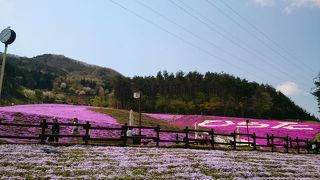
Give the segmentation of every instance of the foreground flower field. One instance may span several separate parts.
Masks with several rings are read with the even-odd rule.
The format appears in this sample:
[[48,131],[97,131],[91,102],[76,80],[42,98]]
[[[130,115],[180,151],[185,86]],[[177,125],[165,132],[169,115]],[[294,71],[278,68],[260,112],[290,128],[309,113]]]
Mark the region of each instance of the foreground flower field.
[[43,178],[62,179],[71,178],[90,179],[94,178],[113,179],[213,179],[221,178],[226,179],[231,179],[235,178],[240,179],[300,179],[304,178],[313,179],[320,179],[320,156],[316,155],[301,155],[291,154],[269,153],[245,151],[213,151],[178,149],[150,148],[110,147],[75,146],[67,147],[63,146],[59,147],[55,147],[43,145],[0,145],[0,179],[20,179],[24,178],[35,179]]

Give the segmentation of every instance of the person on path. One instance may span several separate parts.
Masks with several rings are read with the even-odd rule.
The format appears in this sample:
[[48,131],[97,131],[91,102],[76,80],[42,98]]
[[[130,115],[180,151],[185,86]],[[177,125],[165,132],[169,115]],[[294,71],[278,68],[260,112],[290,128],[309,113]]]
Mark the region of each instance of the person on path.
[[[80,128],[79,124],[78,126],[79,122],[78,118],[74,118],[73,121],[73,125],[74,123],[72,134],[75,135],[79,135],[80,133]],[[78,143],[79,143],[78,139],[76,139],[75,142]]]
[[[53,119],[52,131],[52,135],[59,135],[60,131],[60,126],[58,122],[58,119],[56,118]],[[53,137],[52,141],[58,142],[59,141],[59,137]]]
[[127,137],[132,137],[133,135],[133,133],[132,128],[129,128],[126,133],[127,135]]

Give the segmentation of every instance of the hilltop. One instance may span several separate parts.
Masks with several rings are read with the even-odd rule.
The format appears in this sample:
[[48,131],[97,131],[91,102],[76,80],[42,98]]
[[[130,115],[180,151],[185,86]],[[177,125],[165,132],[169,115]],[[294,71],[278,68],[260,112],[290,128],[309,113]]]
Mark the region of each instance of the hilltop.
[[[97,105],[104,105],[105,95],[111,91],[111,82],[114,77],[122,74],[112,69],[89,64],[60,55],[49,54],[45,54],[30,58],[13,55],[9,55],[7,60],[3,93],[4,101],[1,101],[1,104],[37,102],[62,102],[86,104],[93,103],[94,100]],[[2,53],[0,57],[2,58]]]

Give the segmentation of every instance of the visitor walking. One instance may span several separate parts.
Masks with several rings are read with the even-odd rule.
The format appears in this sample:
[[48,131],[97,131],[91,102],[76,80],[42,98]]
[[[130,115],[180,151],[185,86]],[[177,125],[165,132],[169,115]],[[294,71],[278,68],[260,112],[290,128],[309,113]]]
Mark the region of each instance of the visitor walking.
[[[58,119],[56,118],[53,119],[52,131],[52,135],[59,135],[60,131],[60,126],[58,122]],[[58,142],[59,141],[59,137],[53,137],[52,141]]]
[[[74,118],[73,121],[73,125],[74,123],[72,134],[75,135],[79,135],[80,133],[80,129],[79,122],[78,118]],[[74,141],[77,143],[80,141],[76,140]]]
[[127,135],[127,137],[132,137],[133,135],[133,133],[132,128],[129,128],[126,133]]

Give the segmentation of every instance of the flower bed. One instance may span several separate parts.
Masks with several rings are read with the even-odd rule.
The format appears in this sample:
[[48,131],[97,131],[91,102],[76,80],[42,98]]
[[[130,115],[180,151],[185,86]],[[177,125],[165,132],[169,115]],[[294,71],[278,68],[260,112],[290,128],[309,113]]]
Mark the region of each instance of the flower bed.
[[[66,105],[60,104],[34,104],[30,105],[20,105],[14,106],[0,107],[0,119],[2,119],[2,122],[28,124],[34,124],[39,125],[42,119],[46,119],[50,123],[55,116],[60,123],[73,123],[72,120],[75,117],[79,119],[79,123],[86,123],[88,120],[92,126],[97,127],[121,127],[117,120],[106,114],[95,112],[88,109],[91,108],[97,108],[99,107],[85,106]],[[41,129],[32,127],[30,128],[26,127],[0,126],[0,134],[4,135],[23,136],[39,136]],[[120,138],[121,131],[92,130],[91,130],[89,135],[93,138]],[[60,134],[72,134],[72,127],[61,126]],[[154,130],[145,129],[147,130],[142,130],[142,134],[152,138],[156,136]],[[38,142],[39,140],[11,139],[1,139],[10,142]],[[176,136],[174,134],[162,133],[161,137],[165,139],[172,139]],[[73,142],[73,139],[69,138],[60,138],[59,141],[62,142]],[[49,126],[46,133],[51,135],[51,126]],[[84,129],[80,128],[80,134],[85,134]],[[137,133],[138,129],[133,130]]]
[[[256,133],[256,136],[261,136],[266,137],[267,134],[271,135],[284,137],[288,136],[294,139],[298,137],[300,139],[304,139],[313,140],[316,134],[320,132],[320,123],[314,123],[296,122],[290,121],[270,120],[239,118],[230,117],[210,116],[184,115],[179,118],[169,119],[171,115],[153,114],[145,114],[152,117],[162,119],[161,117],[165,117],[164,120],[169,121],[174,124],[184,127],[188,126],[189,127],[194,128],[197,123],[199,127],[207,129],[214,129],[215,132],[220,133],[230,134],[239,129],[239,132],[246,134],[247,132],[247,125],[246,120],[249,120],[248,127],[249,134]],[[257,144],[267,144],[266,140],[257,139]],[[276,143],[280,142],[284,140],[276,139]],[[243,137],[241,138],[247,139],[247,137]],[[249,141],[252,141],[251,137]]]
[[[64,105],[60,104],[34,104],[30,105],[22,105],[14,106],[0,107],[0,118],[3,119],[2,122],[6,122],[28,124],[34,124],[39,125],[42,119],[46,119],[48,123],[53,121],[51,120],[56,117],[60,123],[73,123],[72,118],[78,118],[80,123],[85,123],[89,121],[91,125],[101,127],[118,127],[120,126],[117,120],[108,115],[95,112],[87,109],[90,108],[95,108],[97,107],[85,106]],[[38,136],[40,133],[40,128],[14,127],[12,126],[0,126],[0,134],[20,136]],[[119,137],[121,132],[109,131],[97,131],[93,130],[91,133],[92,137]],[[72,134],[72,127],[61,126],[60,134]],[[37,140],[4,139],[7,141],[14,142],[33,142]],[[60,138],[60,141],[65,142],[71,141],[71,138]],[[50,126],[47,130],[47,134],[51,134],[50,130],[51,128]],[[80,134],[84,134],[84,130],[80,129]]]
[[107,147],[85,146],[68,146],[55,147],[44,145],[0,145],[0,179],[320,179],[320,155],[304,155],[247,151],[210,151],[183,149],[153,148]]
[[89,121],[93,123],[107,125],[114,125],[118,124],[117,120],[107,115],[88,110],[88,108],[96,108],[98,107],[86,106],[65,105],[63,104],[33,104],[29,105],[24,105],[12,106],[0,107],[0,113],[7,112],[14,112],[14,113],[18,112],[22,113],[26,115],[37,115],[41,117],[56,117],[60,119],[71,119],[76,117],[82,122]]

